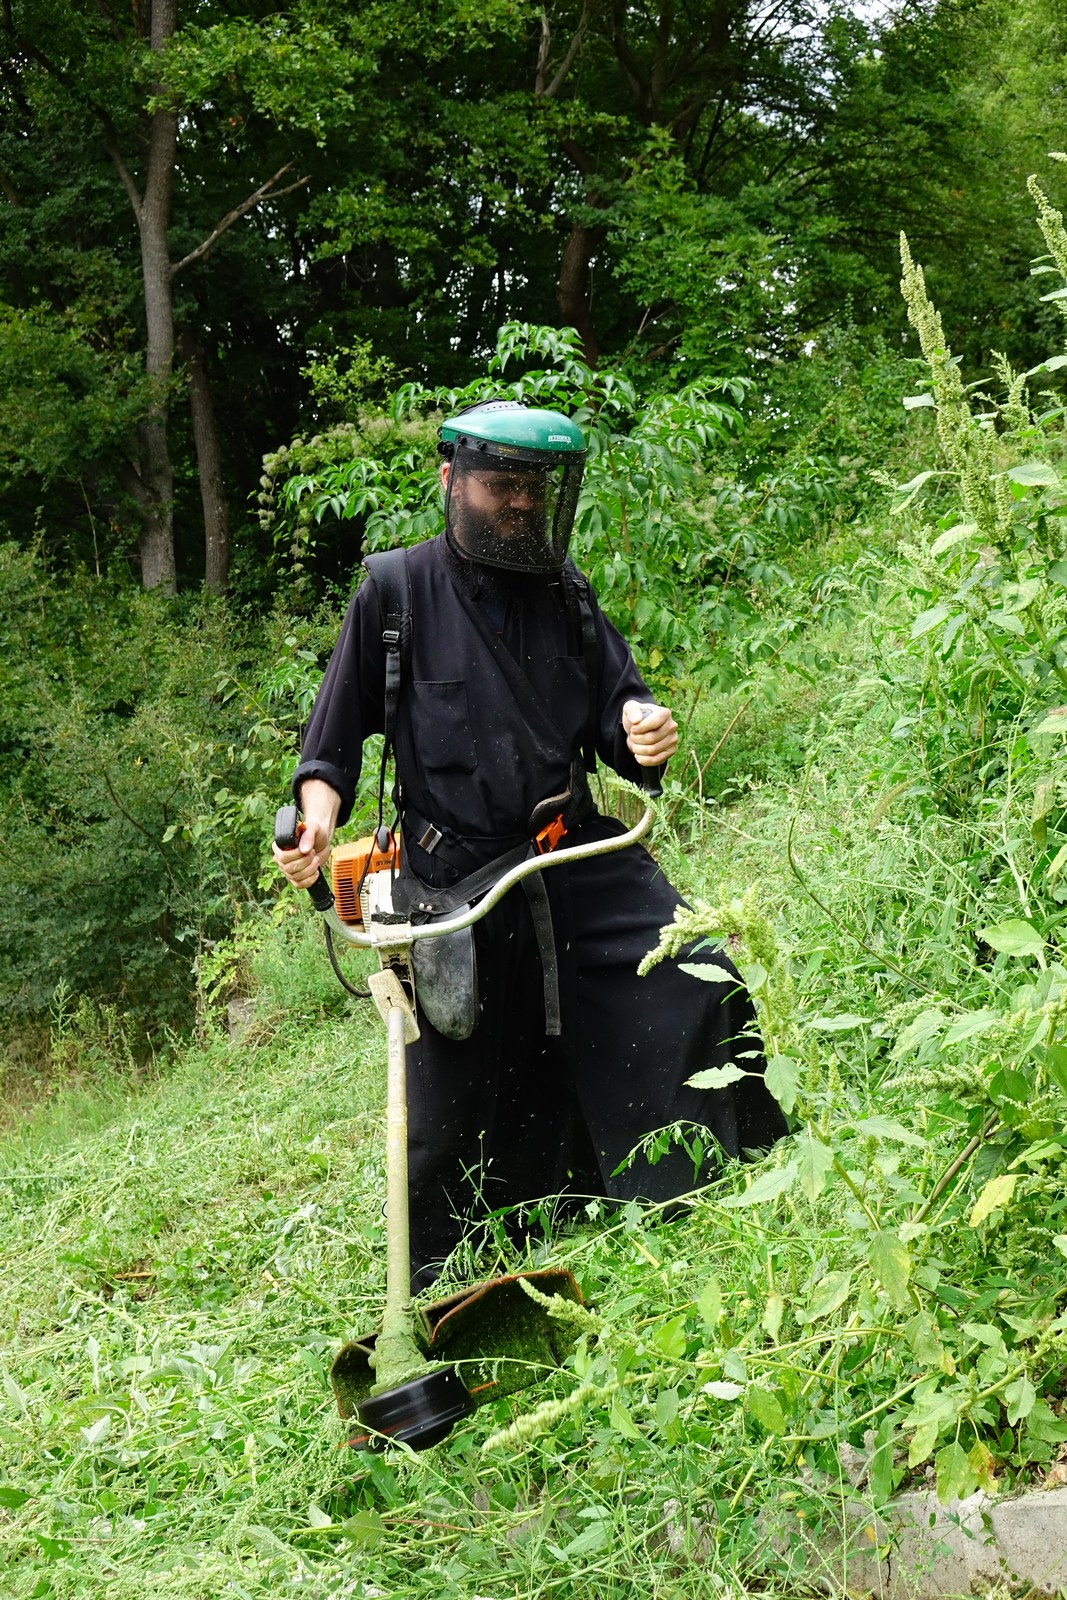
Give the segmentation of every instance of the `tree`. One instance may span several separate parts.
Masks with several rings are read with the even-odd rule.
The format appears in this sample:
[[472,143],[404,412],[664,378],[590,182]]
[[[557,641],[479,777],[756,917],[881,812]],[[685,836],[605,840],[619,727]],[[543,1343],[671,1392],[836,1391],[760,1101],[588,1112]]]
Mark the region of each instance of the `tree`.
[[[126,22],[106,4],[57,6],[50,0],[3,0],[0,67],[8,111],[18,120],[14,139],[9,121],[3,190],[10,206],[24,208],[19,167],[27,164],[19,143],[36,153],[41,140],[58,140],[87,164],[106,159],[128,200],[135,227],[143,325],[144,403],[136,425],[136,448],[118,460],[119,481],[141,512],[140,559],[143,586],[173,592],[176,585],[173,509],[174,472],[169,439],[170,407],[175,388],[176,329],[174,296],[177,279],[208,256],[221,236],[252,209],[301,188],[304,178],[281,184],[291,167],[288,161],[207,227],[197,220],[197,189],[203,190],[203,156],[207,149],[216,161],[228,153],[206,103],[190,103],[168,76],[179,27],[179,0],[149,0]],[[224,587],[228,561],[227,515],[221,481],[220,454],[202,348],[192,327],[184,334],[193,412],[193,434],[201,470],[209,586]],[[222,61],[233,44],[234,25],[212,6],[190,6],[200,60]],[[171,252],[176,177],[182,188],[184,230],[200,235],[176,261]],[[45,179],[35,198],[43,210],[65,179],[60,169],[44,174],[39,161],[34,174]],[[336,83],[351,70],[339,46],[322,51],[313,65],[327,63]],[[236,27],[242,43],[255,24],[267,35],[282,13],[271,6],[254,23],[242,18]],[[60,282],[52,283],[57,312],[70,311]],[[284,87],[282,70],[269,87],[277,94]],[[307,116],[302,104],[290,119],[297,125]]]

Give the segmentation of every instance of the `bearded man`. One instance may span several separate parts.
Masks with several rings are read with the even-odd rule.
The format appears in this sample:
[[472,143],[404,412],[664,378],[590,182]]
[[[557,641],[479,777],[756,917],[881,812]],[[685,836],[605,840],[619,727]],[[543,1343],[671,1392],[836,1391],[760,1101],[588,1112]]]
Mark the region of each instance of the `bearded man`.
[[[536,839],[541,849],[618,836],[622,824],[597,812],[587,780],[598,759],[633,782],[661,767],[677,748],[678,730],[669,708],[656,704],[629,651],[567,553],[586,454],[581,429],[560,413],[501,400],[481,403],[447,420],[441,430],[444,531],[406,552],[406,597],[383,606],[373,569],[353,597],[307,727],[292,786],[306,824],[296,849],[274,851],[281,870],[299,888],[313,883],[353,805],[366,736],[387,731],[394,749],[404,879],[415,904],[441,905],[495,862]],[[409,1171],[413,1287],[427,1287],[474,1217],[500,1211],[518,1220],[527,1202],[558,1193],[667,1201],[713,1176],[719,1155],[766,1148],[786,1131],[783,1116],[764,1085],[751,1005],[739,982],[701,982],[666,961],[640,979],[636,969],[681,901],[649,853],[637,847],[539,873],[536,892],[508,895],[474,930],[473,1010],[465,1027],[419,1007],[420,1040],[409,1051]],[[632,1153],[651,1131],[678,1122],[707,1131],[702,1162],[674,1143],[655,1163]],[[740,1056],[748,1076],[723,1090],[696,1091],[685,1080]]]

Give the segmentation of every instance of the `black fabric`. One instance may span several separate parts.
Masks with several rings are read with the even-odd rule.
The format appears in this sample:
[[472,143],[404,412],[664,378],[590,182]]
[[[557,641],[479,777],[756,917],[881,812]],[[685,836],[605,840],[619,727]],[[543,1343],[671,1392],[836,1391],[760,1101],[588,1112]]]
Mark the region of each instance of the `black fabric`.
[[[526,821],[541,798],[565,790],[585,725],[588,700],[582,641],[577,637],[561,580],[500,574],[469,566],[453,554],[441,536],[408,551],[413,616],[411,665],[402,689],[396,732],[396,760],[408,803],[425,818],[470,845],[469,871],[526,837]],[[350,814],[359,777],[363,739],[384,729],[385,659],[376,591],[368,578],[353,598],[305,733],[301,761],[292,780],[296,796],[305,778],[322,778],[342,795],[341,824]],[[604,762],[636,782],[641,774],[620,727],[625,700],[652,701],[625,643],[591,598],[600,670],[592,716],[596,753]],[[411,863],[417,876],[432,884],[451,881],[443,862],[434,863],[412,838]],[[499,627],[489,616],[499,607]]]
[[[409,1051],[409,1152],[413,1265],[426,1285],[472,1215],[576,1186],[620,1198],[666,1199],[691,1190],[712,1167],[697,1175],[680,1151],[612,1177],[613,1171],[647,1132],[681,1118],[701,1123],[729,1155],[768,1146],[786,1130],[780,1111],[758,1078],[719,1092],[688,1090],[683,1081],[702,1068],[732,1059],[754,1022],[747,995],[692,978],[667,962],[639,980],[635,968],[673,915],[679,896],[640,847],[546,873],[556,933],[562,1030],[558,1038],[547,1037],[542,967],[526,897],[513,892],[475,929],[481,1016],[469,1041],[445,1040],[422,1018],[423,1039]],[[445,887],[528,839],[527,821],[539,800],[565,790],[589,725],[599,758],[636,782],[641,772],[626,745],[620,714],[626,700],[652,701],[624,641],[589,595],[597,658],[592,694],[581,635],[562,581],[501,575],[467,565],[438,537],[408,552],[413,618],[410,674],[405,668],[397,712],[396,761],[410,813],[435,826],[457,851],[426,853],[406,828],[403,845],[414,873],[427,884]],[[355,595],[309,722],[293,791],[308,777],[321,777],[341,794],[343,822],[352,808],[365,736],[382,731],[385,672],[378,599],[371,579]],[[568,844],[619,830],[611,820],[594,817],[569,835]]]
[[[473,1216],[562,1192],[664,1201],[688,1192],[713,1177],[719,1157],[768,1147],[786,1132],[784,1117],[758,1077],[719,1092],[689,1089],[684,1081],[702,1069],[735,1060],[746,1070],[761,1071],[763,1061],[740,1053],[759,1049],[749,998],[740,986],[703,982],[664,961],[642,980],[635,971],[681,900],[648,853],[640,847],[549,871],[544,879],[554,904],[563,1012],[562,1038],[545,1037],[536,946],[522,897],[508,896],[476,929],[482,1015],[469,1046],[457,1046],[424,1026],[420,1042],[409,1049],[409,1170],[412,1262],[417,1287],[427,1287]],[[652,1166],[642,1157],[616,1175],[616,1170],[646,1134],[679,1120],[708,1128],[716,1141],[698,1170],[677,1146]],[[618,833],[620,826],[602,817],[582,828],[576,841]],[[723,954],[688,953],[688,959],[730,966]]]

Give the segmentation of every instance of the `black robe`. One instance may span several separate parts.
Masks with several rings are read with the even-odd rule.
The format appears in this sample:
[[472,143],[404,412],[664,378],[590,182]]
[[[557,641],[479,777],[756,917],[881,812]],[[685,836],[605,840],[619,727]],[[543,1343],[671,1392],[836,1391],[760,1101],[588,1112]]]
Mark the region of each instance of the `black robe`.
[[[545,873],[556,931],[563,1023],[561,1037],[546,1037],[541,963],[525,897],[512,893],[476,929],[481,1016],[470,1040],[444,1039],[420,1016],[421,1041],[409,1050],[409,1172],[413,1269],[417,1287],[429,1282],[472,1216],[515,1206],[561,1190],[663,1200],[691,1190],[715,1171],[711,1150],[697,1166],[676,1146],[652,1166],[643,1157],[617,1171],[645,1134],[678,1120],[704,1127],[728,1154],[768,1146],[786,1130],[782,1115],[758,1076],[719,1092],[685,1087],[693,1073],[757,1048],[750,1001],[740,988],[698,981],[669,961],[641,980],[635,969],[681,901],[647,852],[639,847]],[[456,558],[442,536],[411,549],[412,650],[402,686],[394,736],[406,821],[404,843],[412,869],[427,883],[448,884],[529,837],[528,818],[538,802],[565,789],[584,734],[591,731],[598,757],[629,779],[641,777],[620,725],[626,700],[652,701],[624,641],[592,599],[597,645],[596,682],[589,685],[579,632],[559,582],[492,574]],[[308,777],[322,778],[341,794],[341,822],[351,813],[365,736],[384,730],[384,651],[377,595],[369,579],[353,598],[307,728],[293,791]],[[568,836],[567,845],[622,831],[615,821],[594,815]],[[430,822],[444,837],[430,857],[416,843]],[[738,1064],[755,1071],[761,1060],[745,1057]]]

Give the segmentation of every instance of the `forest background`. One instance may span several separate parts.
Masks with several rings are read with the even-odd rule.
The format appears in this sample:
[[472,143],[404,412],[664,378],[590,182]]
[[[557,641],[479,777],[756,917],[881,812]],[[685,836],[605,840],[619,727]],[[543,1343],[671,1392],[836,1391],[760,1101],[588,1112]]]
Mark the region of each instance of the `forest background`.
[[[844,1539],[844,1502],[929,1479],[943,1496],[1055,1478],[1063,1451],[1065,972],[1058,958],[1067,834],[1064,778],[1063,324],[1067,247],[1061,221],[1067,7],[1054,0],[846,7],[792,0],[532,5],[512,0],[274,6],[4,2],[0,7],[0,863],[5,1302],[0,1543],[17,1594],[159,1594],[300,1593],[719,1595],[744,1573],[781,1575]],[[277,889],[266,846],[306,714],[364,551],[435,530],[434,430],[443,411],[488,392],[551,400],[580,417],[592,444],[575,552],[686,736],[661,809],[657,850],[699,910],[690,932],[729,942],[760,1007],[775,1086],[795,1130],[764,1168],[733,1173],[672,1233],[637,1212],[543,1246],[569,1259],[600,1310],[540,1432],[489,1477],[468,1435],[443,1466],[336,1470],[322,1358],[381,1289],[376,1039],[331,981],[303,908]],[[796,1519],[772,1535],[749,1497],[767,1479]],[[252,1007],[252,1031],[227,1037],[229,1002]]]

